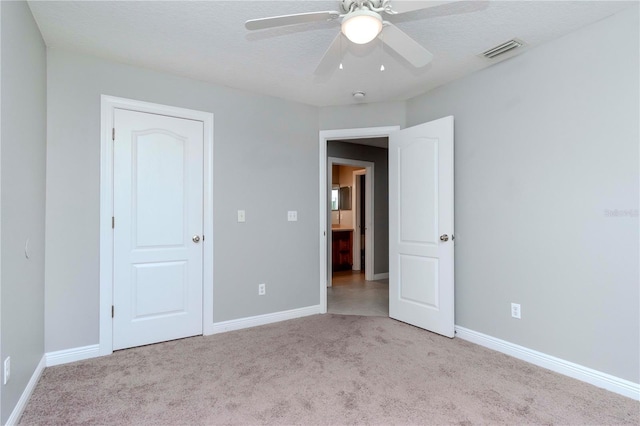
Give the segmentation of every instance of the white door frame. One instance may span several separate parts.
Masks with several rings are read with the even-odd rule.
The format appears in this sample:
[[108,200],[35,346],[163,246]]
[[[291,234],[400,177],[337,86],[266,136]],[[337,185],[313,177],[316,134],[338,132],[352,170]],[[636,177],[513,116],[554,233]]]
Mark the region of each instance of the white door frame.
[[400,125],[394,125],[390,126],[362,128],[327,130],[323,130],[319,132],[319,185],[320,189],[319,194],[320,210],[319,219],[320,253],[319,257],[320,267],[320,313],[327,313],[327,286],[328,266],[327,256],[328,252],[327,245],[328,240],[327,236],[328,226],[331,222],[327,220],[328,203],[327,176],[327,142],[331,140],[356,139],[376,137],[388,137],[389,134],[400,129]]
[[[366,194],[365,219],[366,232],[365,230],[365,279],[370,281],[374,279],[374,218],[374,184],[375,168],[373,162],[333,157],[327,157],[327,171],[328,181],[332,179],[332,165],[356,167],[364,168],[367,178],[365,189]],[[327,240],[327,287],[332,287],[332,238],[333,234],[329,232]],[[329,208],[325,214],[328,221],[327,229],[331,229],[331,211]],[[356,230],[354,225],[353,236],[355,240]],[[354,216],[354,210],[353,208],[350,215]],[[352,208],[356,204],[352,202]],[[328,191],[327,199],[330,196]],[[326,190],[329,191],[328,185]],[[354,191],[352,192],[352,200]]]
[[[365,224],[361,223],[361,210],[366,207],[361,204],[361,192],[366,189],[361,187],[359,176],[364,175],[366,180],[367,173],[366,169],[353,171],[354,192],[353,194],[354,200],[352,204],[354,207],[353,212],[354,234],[352,251],[353,261],[353,270],[362,270],[361,259],[361,233],[360,231],[362,226],[366,227],[367,223],[372,225],[374,221],[368,220],[365,216]],[[366,238],[365,241],[365,257],[367,253],[366,244]],[[370,175],[367,179],[372,179]],[[365,269],[366,267],[366,259],[365,261]],[[365,198],[365,202],[367,202],[366,197]]]
[[99,355],[110,355],[113,351],[113,327],[111,313],[113,301],[113,260],[114,250],[112,226],[113,208],[113,147],[112,132],[114,120],[114,112],[116,108],[193,120],[202,122],[204,127],[203,138],[204,145],[203,158],[203,266],[203,335],[213,334],[213,113],[204,112],[103,95],[101,95],[101,145],[100,210],[100,254],[99,351]]

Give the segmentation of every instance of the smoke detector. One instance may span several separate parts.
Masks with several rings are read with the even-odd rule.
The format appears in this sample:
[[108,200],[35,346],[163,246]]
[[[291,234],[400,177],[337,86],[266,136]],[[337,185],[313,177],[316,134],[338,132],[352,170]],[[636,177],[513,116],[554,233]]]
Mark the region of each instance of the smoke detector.
[[352,95],[354,99],[359,101],[364,99],[366,95],[365,92],[361,91],[356,91],[352,93]]

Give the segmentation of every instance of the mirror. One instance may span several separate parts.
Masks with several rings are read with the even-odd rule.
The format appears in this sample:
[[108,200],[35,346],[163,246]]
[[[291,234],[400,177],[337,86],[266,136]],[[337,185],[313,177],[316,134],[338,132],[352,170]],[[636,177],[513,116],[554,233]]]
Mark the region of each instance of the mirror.
[[351,189],[350,185],[345,187],[340,187],[339,190],[339,201],[338,206],[340,210],[351,210]]
[[339,208],[339,191],[340,189],[338,185],[332,185],[331,196],[331,210],[336,212]]
[[331,211],[346,210],[351,210],[351,187],[349,186],[342,187],[334,184],[331,191]]

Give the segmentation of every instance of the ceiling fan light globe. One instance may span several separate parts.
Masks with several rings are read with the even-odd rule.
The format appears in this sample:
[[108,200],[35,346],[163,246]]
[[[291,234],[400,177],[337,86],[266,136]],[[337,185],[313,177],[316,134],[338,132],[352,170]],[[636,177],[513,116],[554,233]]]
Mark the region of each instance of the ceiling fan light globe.
[[353,12],[344,17],[341,28],[343,34],[352,42],[358,44],[365,44],[375,39],[382,29],[383,24],[381,16],[377,13],[366,9],[361,9]]

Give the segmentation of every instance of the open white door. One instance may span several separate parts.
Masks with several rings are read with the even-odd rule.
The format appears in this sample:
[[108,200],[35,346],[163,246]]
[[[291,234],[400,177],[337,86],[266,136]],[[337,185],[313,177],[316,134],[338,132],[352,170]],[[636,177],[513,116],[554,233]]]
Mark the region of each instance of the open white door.
[[454,337],[454,247],[453,236],[454,202],[453,147],[454,119],[451,116],[392,133],[389,140],[389,254],[390,258],[389,273],[389,313],[392,318],[450,337]]

